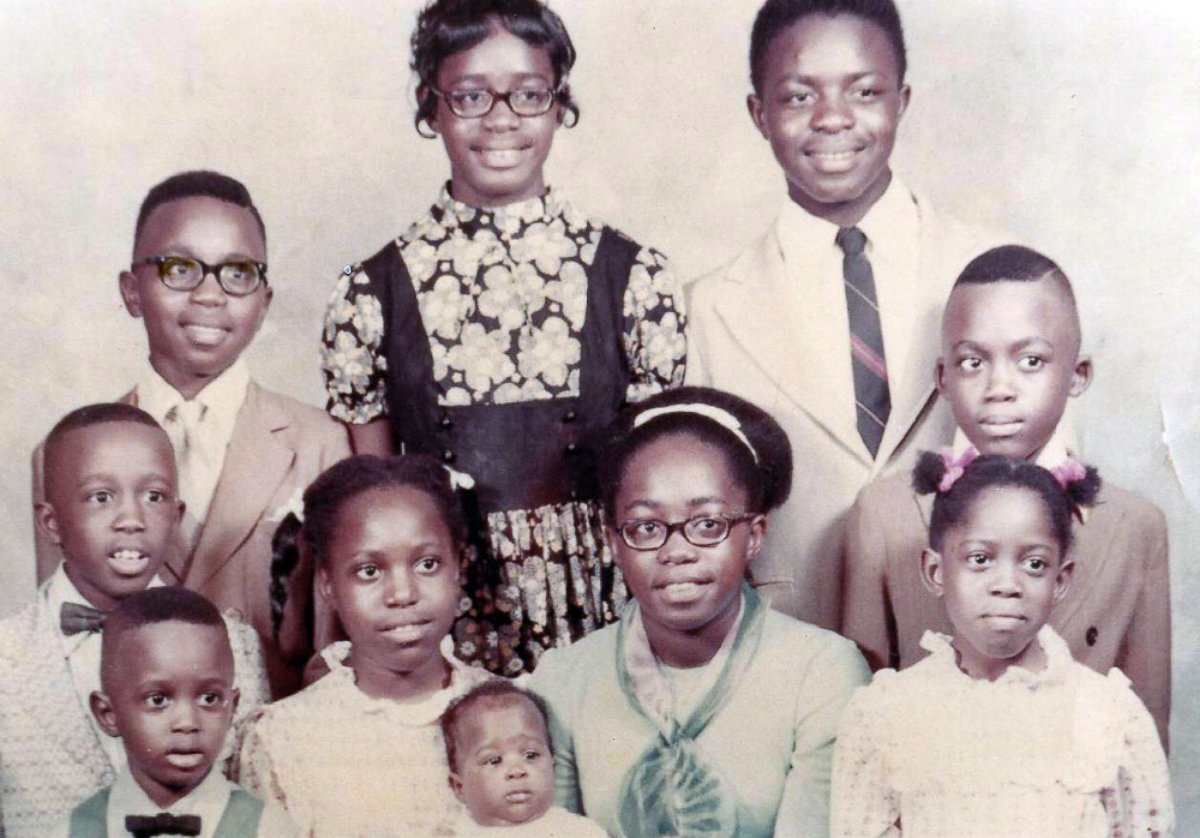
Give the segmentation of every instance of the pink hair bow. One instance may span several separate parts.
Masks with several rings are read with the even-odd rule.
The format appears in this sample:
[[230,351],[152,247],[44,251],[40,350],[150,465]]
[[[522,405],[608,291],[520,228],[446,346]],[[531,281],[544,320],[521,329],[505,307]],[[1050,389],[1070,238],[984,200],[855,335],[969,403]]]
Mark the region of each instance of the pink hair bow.
[[962,477],[966,469],[973,461],[979,457],[979,451],[973,446],[967,446],[956,458],[951,448],[943,448],[940,453],[945,467],[945,471],[938,485],[938,492],[944,494],[949,491],[957,480]]
[[1069,455],[1063,462],[1049,470],[1061,486],[1066,489],[1073,483],[1085,479],[1087,475],[1086,467]]

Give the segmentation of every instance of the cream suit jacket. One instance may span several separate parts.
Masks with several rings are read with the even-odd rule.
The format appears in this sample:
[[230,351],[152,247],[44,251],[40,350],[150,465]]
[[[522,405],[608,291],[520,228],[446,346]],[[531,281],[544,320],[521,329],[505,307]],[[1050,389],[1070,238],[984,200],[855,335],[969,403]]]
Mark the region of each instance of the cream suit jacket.
[[[733,392],[769,412],[780,422],[791,440],[795,466],[790,499],[770,518],[764,550],[751,569],[754,584],[779,611],[833,630],[840,629],[841,563],[846,515],[860,490],[878,475],[913,465],[919,451],[950,444],[955,426],[947,405],[938,403],[934,383],[942,307],[954,280],[968,261],[1004,239],[940,217],[924,199],[912,195],[918,214],[918,277],[904,293],[909,313],[880,312],[882,320],[903,315],[914,337],[907,358],[888,358],[892,409],[876,459],[872,459],[857,430],[850,354],[829,350],[848,343],[844,298],[840,310],[799,298],[795,278],[789,275],[776,225],[725,268],[690,285],[687,382]],[[876,273],[876,286],[900,280]]]

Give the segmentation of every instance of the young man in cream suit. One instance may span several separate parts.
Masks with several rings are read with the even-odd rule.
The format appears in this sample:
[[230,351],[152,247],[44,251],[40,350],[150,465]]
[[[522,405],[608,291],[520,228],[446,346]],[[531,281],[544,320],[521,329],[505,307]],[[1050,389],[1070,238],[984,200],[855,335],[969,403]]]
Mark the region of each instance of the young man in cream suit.
[[898,12],[891,0],[857,4],[852,13],[838,0],[769,0],[760,10],[752,30],[750,116],[772,149],[787,181],[789,198],[775,224],[730,265],[691,286],[687,382],[729,390],[772,412],[788,433],[795,451],[796,477],[792,497],[773,517],[767,545],[752,571],[754,583],[778,610],[829,628],[840,629],[841,562],[846,514],[860,489],[881,473],[912,464],[918,451],[950,443],[954,425],[948,410],[937,404],[933,373],[938,352],[938,315],[956,275],[970,259],[999,240],[944,219],[891,174],[889,156],[911,92],[904,82],[905,50]]

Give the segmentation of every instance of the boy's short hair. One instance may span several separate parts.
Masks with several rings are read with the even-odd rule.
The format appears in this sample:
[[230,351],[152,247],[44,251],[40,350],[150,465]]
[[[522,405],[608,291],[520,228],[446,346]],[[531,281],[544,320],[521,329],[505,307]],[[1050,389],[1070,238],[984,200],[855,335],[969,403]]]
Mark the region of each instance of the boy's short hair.
[[954,289],[964,285],[980,285],[998,282],[1036,282],[1047,279],[1063,290],[1069,300],[1075,321],[1076,329],[1079,330],[1078,306],[1071,281],[1057,263],[1043,254],[1025,246],[1009,244],[993,248],[981,254],[968,263],[954,283]]
[[49,433],[43,446],[44,468],[47,478],[53,473],[58,450],[64,437],[71,432],[101,424],[125,422],[140,424],[162,430],[157,421],[147,412],[135,406],[119,402],[110,402],[87,405],[76,409],[68,413],[56,423]]
[[112,675],[111,671],[116,663],[114,655],[121,636],[127,632],[149,625],[171,622],[178,622],[221,629],[225,644],[229,646],[223,618],[217,607],[202,595],[186,588],[175,586],[161,586],[144,589],[124,597],[105,619],[102,635],[101,652],[101,675],[102,683]]
[[553,754],[553,744],[549,730],[549,710],[543,699],[534,693],[517,686],[507,679],[495,678],[480,684],[450,703],[440,720],[440,724],[446,748],[447,760],[451,771],[457,771],[457,749],[456,736],[459,723],[478,706],[501,707],[523,699],[531,703],[539,714],[548,743]]
[[850,15],[874,24],[884,32],[892,46],[897,61],[898,81],[903,84],[907,68],[906,48],[900,16],[894,0],[767,0],[757,13],[751,33],[750,62],[752,88],[760,95],[766,54],[777,35],[803,18],[813,15],[835,16]]
[[195,197],[209,197],[247,209],[255,220],[265,245],[266,239],[265,224],[247,188],[240,181],[218,172],[203,170],[193,170],[173,175],[150,189],[140,207],[136,223],[134,242],[136,247],[146,221],[154,210],[164,204],[177,200]]

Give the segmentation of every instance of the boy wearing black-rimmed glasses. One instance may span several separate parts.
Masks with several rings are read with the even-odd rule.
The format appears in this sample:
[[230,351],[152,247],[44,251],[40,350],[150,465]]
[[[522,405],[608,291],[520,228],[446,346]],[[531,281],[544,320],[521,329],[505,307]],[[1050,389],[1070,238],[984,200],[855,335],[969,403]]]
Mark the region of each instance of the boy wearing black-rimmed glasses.
[[[350,452],[344,430],[321,411],[256,385],[242,356],[264,320],[273,295],[275,278],[268,279],[265,225],[244,184],[216,172],[194,171],[174,175],[150,189],[138,212],[131,265],[119,275],[119,289],[127,311],[145,324],[150,357],[134,388],[121,399],[145,409],[167,430],[175,449],[181,496],[188,506],[180,536],[163,569],[164,578],[202,593],[221,608],[239,610],[261,635],[274,695],[295,691],[303,664],[312,653],[314,629],[308,617],[312,595],[311,571],[301,566],[291,576],[279,626],[273,625],[270,586],[271,536],[292,502],[318,473]],[[38,581],[48,578],[62,556],[54,546],[38,539]],[[34,455],[34,499],[41,498],[40,456]]]

